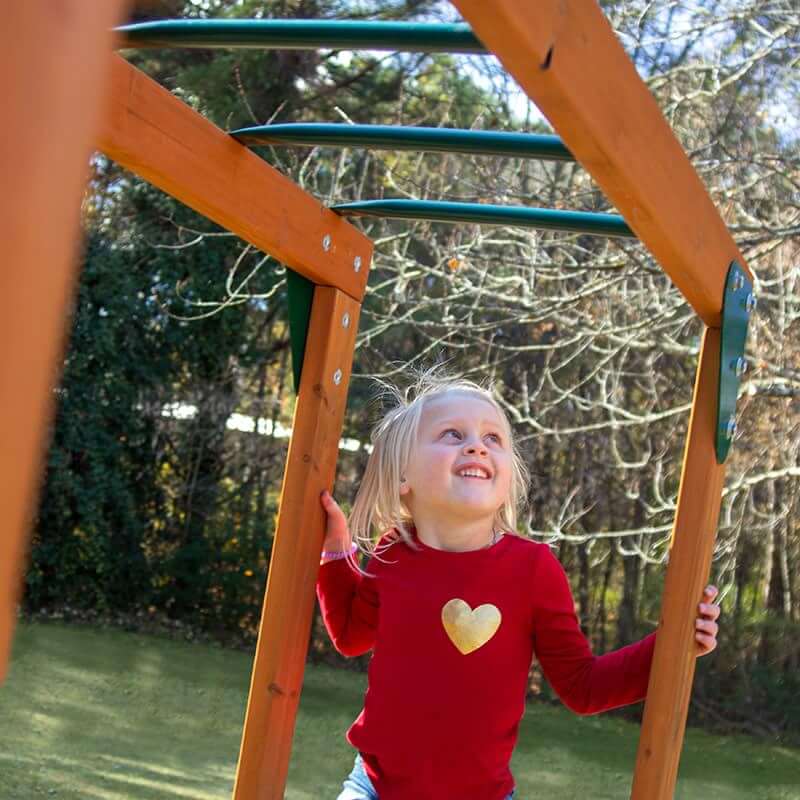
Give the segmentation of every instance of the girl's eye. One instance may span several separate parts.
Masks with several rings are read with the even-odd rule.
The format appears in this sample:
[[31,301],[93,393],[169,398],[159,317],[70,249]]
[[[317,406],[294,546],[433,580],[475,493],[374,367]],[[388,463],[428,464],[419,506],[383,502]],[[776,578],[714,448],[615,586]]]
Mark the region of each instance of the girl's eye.
[[[502,441],[500,435],[495,433],[486,434],[495,440],[499,445]],[[443,432],[442,436],[451,433],[455,434],[460,437],[462,435],[455,429],[448,429]]]

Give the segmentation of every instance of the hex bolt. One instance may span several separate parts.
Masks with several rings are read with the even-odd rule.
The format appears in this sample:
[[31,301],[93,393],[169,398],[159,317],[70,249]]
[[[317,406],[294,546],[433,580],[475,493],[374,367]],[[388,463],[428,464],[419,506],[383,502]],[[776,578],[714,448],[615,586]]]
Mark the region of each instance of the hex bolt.
[[348,312],[345,312],[342,317],[342,325],[344,328],[348,328],[350,323],[350,316]]
[[354,270],[357,274],[360,271],[362,260],[360,256],[355,256],[353,264],[354,268]]
[[326,252],[329,251],[331,244],[331,237],[328,233],[323,237],[322,244],[323,248]]
[[738,357],[732,364],[732,367],[738,377],[740,377],[745,374],[748,368],[748,363],[746,359],[742,357]]
[[737,426],[736,421],[734,416],[730,416],[726,426],[726,437],[729,439],[733,439],[737,430]]
[[746,300],[745,304],[745,308],[748,313],[755,311],[757,304],[757,298],[755,294],[749,293]]
[[333,379],[335,384],[338,385],[341,383],[342,376],[342,372],[341,369],[337,369],[335,373],[334,374]]

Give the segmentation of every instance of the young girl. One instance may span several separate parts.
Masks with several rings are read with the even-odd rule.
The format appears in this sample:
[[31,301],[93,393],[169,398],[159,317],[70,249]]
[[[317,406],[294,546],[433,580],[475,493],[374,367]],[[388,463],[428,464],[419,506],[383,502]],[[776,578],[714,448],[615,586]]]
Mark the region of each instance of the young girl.
[[[592,714],[642,700],[646,694],[656,634],[596,658],[579,627],[567,576],[548,546],[514,534],[518,507],[527,498],[529,475],[513,441],[507,416],[491,392],[470,381],[434,377],[430,372],[419,377],[412,401],[396,393],[398,402],[372,432],[373,449],[348,522],[328,491],[320,498],[328,516],[317,590],[324,623],[338,652],[350,657],[372,650],[364,708],[345,736],[358,753],[338,800],[505,800],[515,795],[509,764],[524,710],[529,669],[534,652],[547,679],[564,703],[578,714]],[[717,589],[708,586],[697,624],[698,654],[712,651],[716,644],[718,605],[711,605]],[[363,573],[352,556],[360,545],[371,556]],[[372,527],[385,532],[375,547],[371,538]]]

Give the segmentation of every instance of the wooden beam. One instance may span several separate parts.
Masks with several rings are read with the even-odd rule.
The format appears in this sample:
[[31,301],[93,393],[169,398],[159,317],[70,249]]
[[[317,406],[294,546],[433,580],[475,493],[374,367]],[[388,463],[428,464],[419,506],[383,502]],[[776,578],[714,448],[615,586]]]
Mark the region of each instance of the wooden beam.
[[706,328],[700,355],[675,519],[663,592],[662,606],[638,750],[631,799],[636,800],[671,800],[674,792],[696,660],[695,619],[709,573],[714,547],[726,466],[717,464],[715,447],[716,411],[720,340],[720,330]]
[[[255,657],[234,793],[235,800],[283,800],[296,715],[302,684],[314,608],[316,582],[325,528],[325,515],[319,500],[321,492],[333,485],[360,308],[359,304],[331,287],[316,287],[301,379],[279,506],[279,516],[273,547]],[[349,315],[346,328],[342,322]]]
[[731,261],[736,260],[746,269],[745,261],[700,180],[649,91],[637,73],[595,0],[554,0],[452,0],[484,44],[491,49],[552,124],[566,146],[586,168],[706,324],[719,328],[725,277]]
[[113,105],[96,139],[98,148],[115,161],[318,284],[334,286],[359,301],[364,295],[372,242],[336,213],[330,211],[304,190],[119,56],[113,57]]
[[0,534],[0,683],[5,677],[15,622],[25,550],[31,526],[54,407],[54,386],[59,377],[70,302],[76,280],[80,206],[94,134],[106,93],[112,42],[111,28],[122,20],[124,0],[90,3],[80,0],[28,0],[4,5],[0,33],[0,94],[3,99],[3,145],[0,151],[0,173],[3,185],[0,197],[0,231],[4,267],[0,272],[0,295],[6,300],[0,319],[0,502],[3,513]]

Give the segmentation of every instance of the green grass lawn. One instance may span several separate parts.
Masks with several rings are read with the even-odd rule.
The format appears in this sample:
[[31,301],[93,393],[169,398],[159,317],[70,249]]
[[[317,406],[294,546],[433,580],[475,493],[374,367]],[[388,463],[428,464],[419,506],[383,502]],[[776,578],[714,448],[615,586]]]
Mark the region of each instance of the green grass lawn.
[[[0,796],[2,800],[38,798],[125,800],[207,800],[231,797],[252,657],[245,653],[110,630],[49,624],[19,625],[8,679],[0,691]],[[639,727],[615,718],[579,717],[564,709],[531,704],[526,713],[512,764],[520,800],[593,800],[628,798]],[[344,732],[361,708],[366,676],[324,667],[307,666],[286,793],[287,800],[335,800],[355,754],[344,739]],[[675,800],[800,800],[800,750],[758,744],[746,738],[720,737],[689,729],[684,746]]]

